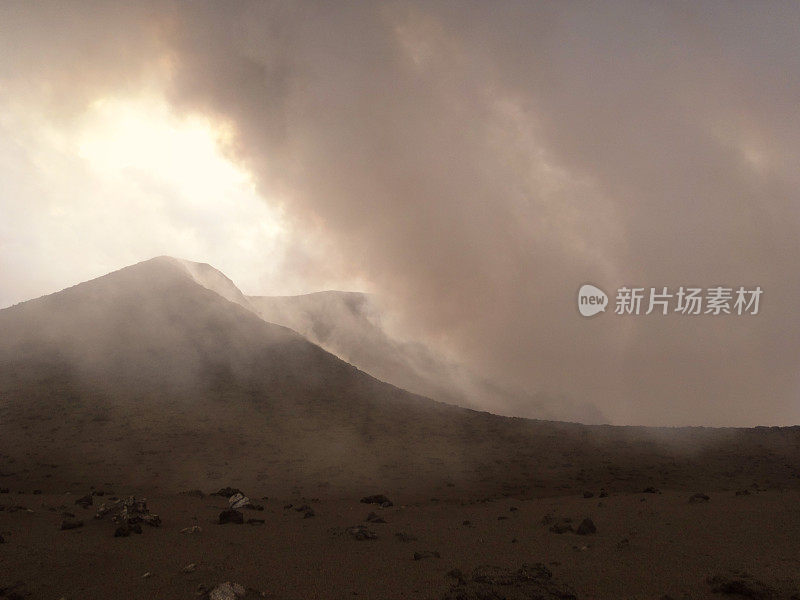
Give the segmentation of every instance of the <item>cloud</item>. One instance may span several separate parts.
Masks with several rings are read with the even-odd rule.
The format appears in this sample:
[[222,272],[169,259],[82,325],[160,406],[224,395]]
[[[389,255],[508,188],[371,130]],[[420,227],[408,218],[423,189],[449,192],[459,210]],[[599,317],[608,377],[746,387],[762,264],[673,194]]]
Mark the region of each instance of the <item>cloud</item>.
[[[794,4],[643,4],[393,3],[301,4],[192,2],[104,8],[64,16],[52,7],[13,9],[13,35],[0,74],[30,94],[45,88],[79,113],[98,95],[131,93],[155,77],[177,115],[199,114],[231,126],[226,155],[252,174],[260,195],[281,209],[295,239],[306,239],[291,255],[301,267],[275,274],[307,281],[361,281],[404,313],[404,332],[422,335],[461,357],[476,370],[516,387],[593,402],[616,422],[736,424],[795,423],[800,417],[795,359],[800,338],[792,311],[800,286],[792,275],[798,248],[798,43],[800,12]],[[756,317],[616,317],[608,313],[584,322],[574,307],[574,291],[588,280],[609,291],[621,286],[763,286],[763,312]]]

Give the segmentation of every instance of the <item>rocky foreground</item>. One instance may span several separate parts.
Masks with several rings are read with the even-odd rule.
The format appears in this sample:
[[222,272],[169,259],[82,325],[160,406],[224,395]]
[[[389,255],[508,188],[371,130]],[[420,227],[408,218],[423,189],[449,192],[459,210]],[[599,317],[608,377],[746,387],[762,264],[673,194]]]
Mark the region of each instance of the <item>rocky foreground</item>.
[[269,491],[223,488],[210,495],[198,490],[144,498],[119,489],[95,489],[86,494],[31,490],[0,490],[0,598],[65,598],[209,598],[213,600],[244,598],[327,598],[536,599],[603,598],[682,599],[717,598],[800,599],[800,492],[763,489],[756,484],[745,489],[691,494],[656,490],[617,494],[595,489],[564,497],[519,499],[505,496],[457,501],[458,490],[450,487],[450,498],[409,501],[381,494],[349,499],[297,497],[275,498],[261,494]]

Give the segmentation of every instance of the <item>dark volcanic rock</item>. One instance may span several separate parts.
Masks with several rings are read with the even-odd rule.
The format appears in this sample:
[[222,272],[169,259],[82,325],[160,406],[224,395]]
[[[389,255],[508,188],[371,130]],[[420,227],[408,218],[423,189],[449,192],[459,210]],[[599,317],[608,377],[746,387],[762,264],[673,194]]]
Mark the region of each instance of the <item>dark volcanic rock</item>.
[[368,522],[382,524],[386,523],[385,519],[380,516],[374,512],[371,512],[367,515],[366,520]]
[[256,525],[261,525],[265,524],[265,520],[264,519],[250,518],[247,520],[247,524]]
[[585,518],[579,525],[576,531],[577,535],[586,535],[595,534],[597,530],[595,525],[591,519]]
[[240,511],[233,509],[229,509],[221,512],[218,519],[219,524],[225,524],[229,523],[242,524],[244,521],[243,515]]
[[563,522],[559,522],[551,526],[548,530],[554,533],[561,534],[574,531],[572,525],[568,523]]
[[689,498],[689,503],[699,503],[708,502],[711,498],[705,494],[701,493],[696,493]]
[[82,520],[71,518],[65,518],[61,524],[61,530],[69,530],[78,528],[83,527],[84,524]]
[[353,526],[346,529],[347,533],[357,540],[361,541],[366,540],[373,540],[378,538],[377,534],[365,527],[360,525],[356,526]]
[[649,486],[642,491],[642,493],[655,494],[661,494],[660,490],[652,486]]
[[229,498],[237,494],[244,494],[238,488],[226,487],[222,488],[216,492],[211,493],[210,495],[214,495]]
[[500,567],[484,566],[477,567],[469,578],[457,569],[451,571],[447,574],[458,581],[442,596],[442,600],[494,600],[498,599],[511,600],[576,600],[574,594],[567,588],[552,581],[552,573],[543,565],[539,563],[532,566],[523,565],[521,569],[514,571]]
[[426,550],[422,551],[414,552],[414,560],[416,561],[428,558],[441,558],[439,551],[432,551]]
[[384,507],[388,507],[393,506],[392,502],[389,498],[382,494],[367,496],[362,498],[361,501],[363,503],[372,504],[376,504],[380,505]]
[[87,495],[75,500],[75,504],[80,506],[85,509],[93,505],[93,500],[91,495]]
[[776,597],[775,591],[761,582],[752,578],[749,575],[743,574],[738,577],[730,577],[722,575],[715,575],[708,580],[712,592],[715,593],[740,597],[749,598],[755,600],[770,600]]
[[124,523],[116,528],[114,535],[114,537],[129,537],[131,533],[142,534],[142,529],[140,523]]

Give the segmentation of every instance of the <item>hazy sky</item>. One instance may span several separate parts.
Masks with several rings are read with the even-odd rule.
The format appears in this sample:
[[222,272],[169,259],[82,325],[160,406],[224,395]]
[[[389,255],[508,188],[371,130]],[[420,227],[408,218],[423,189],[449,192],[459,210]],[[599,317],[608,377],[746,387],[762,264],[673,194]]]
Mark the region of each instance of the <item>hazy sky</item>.
[[[212,263],[251,294],[294,293],[334,287],[372,290],[404,315],[409,332],[448,349],[481,372],[514,385],[592,402],[615,423],[744,425],[800,423],[800,330],[795,305],[800,295],[800,7],[794,2],[618,2],[298,3],[194,2],[3,2],[0,16],[0,307],[40,295],[155,255],[166,254]],[[759,315],[615,315],[612,310],[587,320],[576,311],[576,291],[589,281],[613,295],[620,286],[762,287]]]

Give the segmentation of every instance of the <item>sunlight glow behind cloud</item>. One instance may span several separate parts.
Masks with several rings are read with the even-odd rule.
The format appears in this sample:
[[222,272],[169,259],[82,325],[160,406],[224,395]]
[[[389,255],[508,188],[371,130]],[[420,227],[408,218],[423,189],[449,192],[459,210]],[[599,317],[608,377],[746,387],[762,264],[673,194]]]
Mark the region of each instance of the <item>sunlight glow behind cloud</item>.
[[[249,173],[226,158],[223,150],[230,134],[225,127],[199,115],[176,116],[163,99],[156,97],[129,98],[109,97],[96,100],[75,120],[50,119],[45,111],[6,105],[3,109],[0,173],[11,185],[0,193],[0,203],[5,219],[0,231],[0,270],[7,285],[0,292],[0,305],[4,306],[75,284],[75,264],[83,265],[82,280],[162,253],[213,263],[235,278],[244,289],[255,293],[269,288],[285,258],[289,234],[280,209],[260,196]],[[39,276],[32,281],[21,269],[36,263]],[[25,286],[13,286],[16,280],[27,281]]]

